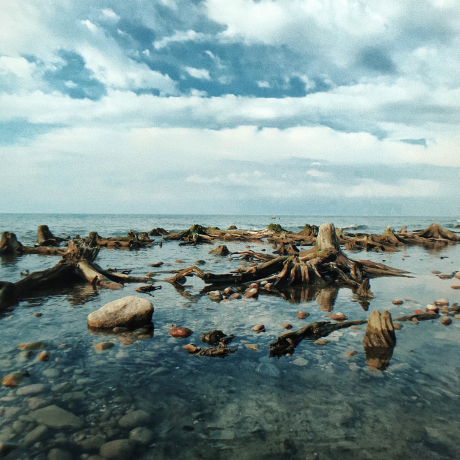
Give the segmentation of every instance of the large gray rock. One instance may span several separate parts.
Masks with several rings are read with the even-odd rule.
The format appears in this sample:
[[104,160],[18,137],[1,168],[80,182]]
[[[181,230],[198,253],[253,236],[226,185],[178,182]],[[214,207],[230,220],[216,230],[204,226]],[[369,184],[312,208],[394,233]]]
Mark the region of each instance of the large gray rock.
[[87,320],[88,326],[94,328],[105,328],[103,329],[118,327],[132,327],[144,325],[150,323],[154,309],[150,301],[136,296],[128,296],[121,299],[108,303],[100,309],[88,315]]
[[34,444],[42,438],[43,438],[46,433],[48,432],[48,428],[43,425],[39,425],[36,427],[26,435],[22,441],[24,445],[30,445]]
[[80,418],[69,412],[55,405],[51,405],[37,410],[30,414],[38,423],[46,426],[54,428],[59,428],[68,427],[79,428],[83,426],[83,422]]

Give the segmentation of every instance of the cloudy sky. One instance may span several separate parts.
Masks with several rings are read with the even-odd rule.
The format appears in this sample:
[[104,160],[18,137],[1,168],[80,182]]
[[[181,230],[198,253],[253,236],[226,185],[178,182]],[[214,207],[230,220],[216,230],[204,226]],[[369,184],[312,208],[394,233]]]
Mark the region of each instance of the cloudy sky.
[[0,0],[0,212],[181,213],[262,214],[411,215],[459,215],[460,193],[460,18],[457,0],[151,0],[112,1],[92,0]]

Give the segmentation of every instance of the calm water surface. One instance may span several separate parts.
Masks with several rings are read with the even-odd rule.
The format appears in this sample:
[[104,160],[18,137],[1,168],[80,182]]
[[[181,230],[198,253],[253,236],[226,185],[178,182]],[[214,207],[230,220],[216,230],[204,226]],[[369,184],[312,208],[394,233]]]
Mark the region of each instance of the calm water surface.
[[[57,286],[36,294],[0,314],[0,377],[22,369],[30,373],[16,389],[0,388],[0,441],[19,445],[7,458],[46,459],[51,448],[65,449],[76,460],[98,455],[100,443],[129,438],[132,428],[142,426],[150,430],[151,438],[131,445],[127,459],[406,459],[460,459],[460,319],[445,327],[437,321],[406,323],[397,333],[397,344],[387,370],[374,372],[367,364],[361,344],[366,327],[334,333],[325,347],[303,340],[291,357],[268,358],[268,344],[285,331],[280,323],[291,323],[295,329],[323,319],[328,310],[344,313],[350,319],[366,319],[372,310],[389,310],[393,316],[406,315],[444,296],[452,303],[460,301],[460,290],[450,289],[456,280],[441,280],[430,271],[449,273],[460,270],[459,245],[436,251],[413,246],[394,253],[355,253],[348,256],[373,260],[410,271],[413,278],[383,278],[370,281],[375,296],[366,312],[354,299],[350,289],[300,292],[282,297],[262,295],[257,299],[214,303],[203,292],[203,281],[189,277],[184,290],[178,291],[163,281],[167,270],[183,268],[200,259],[207,261],[204,269],[218,273],[237,269],[241,261],[215,257],[208,252],[218,244],[179,248],[178,242],[165,242],[163,246],[137,250],[101,250],[98,263],[103,267],[131,269],[135,276],[154,270],[155,284],[162,287],[151,296],[135,293],[136,285],[127,285],[120,292],[94,288],[87,284]],[[275,221],[290,230],[300,230],[306,224],[332,222],[337,226],[357,226],[358,231],[381,233],[388,224],[397,229],[407,224],[409,230],[427,227],[432,221],[454,230],[458,217],[405,218],[282,216],[273,221],[269,216],[12,215],[0,213],[1,230],[13,231],[23,244],[33,245],[38,224],[48,224],[53,233],[85,236],[94,229],[102,236],[122,236],[129,230],[148,231],[155,226],[177,231],[198,223],[226,228],[231,224],[243,229],[260,229]],[[131,345],[123,345],[126,337],[90,333],[86,326],[87,315],[113,300],[129,295],[139,295],[153,301],[154,337],[132,340]],[[30,415],[39,404],[54,404],[82,418],[82,428],[49,428],[29,444],[24,439],[38,425]],[[235,335],[236,353],[224,359],[190,356],[182,347],[191,341],[199,346],[201,332],[216,329]],[[0,258],[0,280],[17,281],[22,270],[38,271],[53,266],[60,257],[29,255]],[[21,342],[43,341],[52,358],[46,363],[36,360],[38,350],[26,354],[16,347]],[[150,418],[128,427],[119,425],[120,418],[131,410],[146,410]],[[175,339],[167,335],[172,323],[195,331],[189,339]],[[112,349],[98,353],[93,346],[103,340],[115,343]],[[20,388],[33,384],[43,384],[36,394],[22,394]],[[250,244],[253,250],[273,251],[268,243]],[[147,267],[158,260],[171,264],[158,270]],[[244,250],[246,243],[229,243],[230,251]],[[311,313],[306,321],[295,318],[299,309]],[[252,333],[253,325],[265,324],[266,333]],[[336,297],[333,306],[328,307],[321,299]],[[407,299],[399,307],[390,303],[395,298]],[[344,352],[355,349],[359,354],[346,358]],[[260,345],[258,352],[247,348],[246,344]],[[186,264],[174,263],[179,258]]]

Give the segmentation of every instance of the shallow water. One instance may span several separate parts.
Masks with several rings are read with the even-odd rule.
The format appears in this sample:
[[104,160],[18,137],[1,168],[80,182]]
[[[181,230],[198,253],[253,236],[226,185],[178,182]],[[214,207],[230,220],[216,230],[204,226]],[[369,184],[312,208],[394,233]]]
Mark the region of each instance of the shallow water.
[[[405,324],[397,333],[397,342],[389,366],[383,371],[369,368],[361,344],[365,329],[344,329],[329,336],[325,347],[304,340],[290,357],[268,358],[268,344],[285,331],[279,323],[291,323],[294,329],[322,319],[329,309],[343,313],[350,319],[365,319],[373,309],[388,310],[395,317],[408,314],[444,296],[452,303],[460,301],[460,291],[449,288],[456,280],[441,280],[430,272],[434,269],[446,273],[460,270],[459,245],[436,251],[414,246],[392,254],[356,252],[349,257],[375,260],[410,271],[414,278],[383,278],[371,280],[371,288],[375,296],[366,312],[354,299],[350,289],[285,293],[286,298],[261,294],[258,299],[214,303],[202,291],[203,281],[188,277],[184,291],[178,292],[168,283],[161,282],[168,270],[186,267],[203,258],[206,271],[225,272],[238,268],[240,263],[208,254],[217,244],[180,248],[176,242],[165,242],[163,246],[137,250],[101,250],[98,263],[103,267],[131,269],[134,276],[153,271],[156,285],[163,287],[150,296],[133,291],[138,285],[126,285],[122,291],[95,289],[87,284],[63,285],[31,296],[0,316],[0,377],[21,369],[30,373],[16,389],[0,388],[0,440],[20,445],[7,458],[45,459],[52,448],[59,447],[78,459],[98,454],[98,447],[88,447],[95,434],[107,441],[128,438],[133,427],[121,427],[117,421],[129,411],[143,409],[151,418],[139,424],[153,432],[147,444],[135,443],[131,448],[131,458],[174,459],[401,459],[460,459],[459,383],[460,319],[445,327],[436,320]],[[273,221],[293,231],[308,223],[317,225],[330,220],[338,226],[356,225],[366,232],[382,232],[386,226],[424,228],[434,221],[452,229],[457,218],[282,217],[272,221],[269,216],[132,216],[0,215],[2,230],[14,231],[23,244],[34,243],[37,225],[47,223],[54,234],[86,235],[93,230],[104,236],[125,235],[128,230],[146,231],[159,226],[168,230],[189,228],[193,223],[222,227],[262,228]],[[91,334],[86,327],[86,316],[110,301],[129,295],[139,295],[153,301],[154,336],[124,345],[125,336]],[[53,404],[83,418],[83,428],[49,429],[32,443],[24,446],[23,439],[37,425],[31,417],[30,398],[41,398],[43,404]],[[239,348],[236,353],[224,359],[188,355],[181,347],[190,341],[200,346],[200,333],[217,328],[236,336],[231,345]],[[60,257],[30,255],[0,259],[0,280],[17,281],[25,268],[34,271],[53,266]],[[20,342],[44,341],[51,358],[47,363],[36,360],[37,350],[26,354],[16,347]],[[195,332],[189,339],[174,339],[167,334],[171,324],[188,327]],[[37,394],[21,395],[20,388],[33,384],[45,384]],[[109,350],[98,352],[92,346],[105,340],[116,344]],[[146,266],[160,260],[172,264],[157,270]],[[246,243],[227,243],[230,251],[244,250]],[[255,243],[250,249],[271,251],[271,244]],[[311,314],[305,321],[295,317],[300,309]],[[267,332],[256,334],[251,328],[263,323]],[[399,306],[391,304],[393,298],[409,299]],[[260,345],[258,351],[249,350],[244,342]],[[356,350],[359,354],[345,359],[346,350]],[[336,297],[333,307],[323,300]]]

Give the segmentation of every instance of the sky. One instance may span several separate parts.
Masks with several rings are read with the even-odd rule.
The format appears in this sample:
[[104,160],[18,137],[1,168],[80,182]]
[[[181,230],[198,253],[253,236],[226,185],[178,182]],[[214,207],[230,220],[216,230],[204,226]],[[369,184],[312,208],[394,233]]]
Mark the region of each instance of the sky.
[[137,0],[126,1],[77,0],[0,0],[0,212],[138,213],[201,214],[447,215],[460,217],[460,18],[457,0]]

